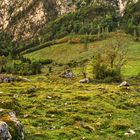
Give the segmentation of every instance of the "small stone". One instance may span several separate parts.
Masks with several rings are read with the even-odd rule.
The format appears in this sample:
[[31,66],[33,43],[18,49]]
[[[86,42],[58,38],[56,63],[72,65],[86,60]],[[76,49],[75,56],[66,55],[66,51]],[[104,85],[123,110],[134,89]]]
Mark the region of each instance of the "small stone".
[[131,135],[127,132],[123,134],[126,136],[130,136]]
[[47,96],[48,99],[52,99],[52,97],[51,96]]
[[95,128],[94,127],[87,124],[82,124],[82,127],[92,132],[96,131],[95,130]]
[[61,130],[62,129],[65,127],[61,126]]
[[74,78],[75,77],[74,73],[70,70],[66,70],[66,71],[60,73],[59,76],[63,78]]
[[24,77],[23,79],[22,77],[22,81],[27,82],[31,82],[31,80]]
[[11,140],[12,138],[12,137],[9,131],[8,126],[5,122],[1,121],[0,122],[0,140]]
[[125,133],[123,134],[126,136],[130,136],[135,135],[135,131],[131,129],[130,129]]
[[131,85],[127,82],[126,81],[122,82],[119,86],[120,87],[129,87]]
[[131,129],[129,129],[128,132],[132,135],[136,134],[135,133],[135,131]]
[[26,114],[22,117],[26,118],[29,117],[29,116],[30,115]]
[[89,78],[84,78],[86,79],[82,79],[78,82],[83,83],[89,83],[90,82]]
[[68,105],[67,101],[65,104],[66,105]]
[[13,98],[18,98],[19,96],[18,95],[14,95]]
[[[13,127],[14,129],[14,126],[17,130],[17,134],[21,140],[25,139],[24,138],[24,129],[23,125],[19,122],[14,111],[11,112],[10,113],[9,111],[8,116],[13,124],[14,124]],[[8,122],[7,123],[8,125]],[[11,133],[11,135],[12,135],[12,134]]]
[[55,115],[51,115],[52,118],[56,116]]

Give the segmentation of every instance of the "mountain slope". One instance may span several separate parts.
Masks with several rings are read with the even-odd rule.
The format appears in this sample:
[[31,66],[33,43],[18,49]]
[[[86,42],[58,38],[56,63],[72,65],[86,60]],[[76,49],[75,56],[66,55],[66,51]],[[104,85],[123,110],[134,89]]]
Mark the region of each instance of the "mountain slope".
[[0,9],[1,17],[0,15],[1,25],[1,29],[8,31],[6,32],[11,32],[14,36],[15,40],[28,39],[32,37],[37,34],[44,24],[49,21],[56,18],[57,17],[57,13],[56,9],[57,5],[55,1],[35,0],[29,0],[21,1],[9,0],[11,1],[3,0],[5,1],[0,1]]
[[[50,21],[51,21],[57,18],[57,17],[69,12],[73,12],[76,11],[82,7],[84,7],[94,5],[108,5],[113,6],[115,10],[120,10],[119,14],[123,14],[125,8],[128,3],[126,0],[119,0],[112,1],[104,0],[95,0],[97,1],[89,0],[75,0],[77,1],[69,0],[26,0],[22,1],[10,0],[2,0],[4,1],[0,1],[0,30],[5,30],[13,35],[15,40],[25,40],[33,37],[37,35],[42,26]],[[134,3],[134,0],[130,1]]]
[[108,42],[112,42],[113,38],[117,36],[119,36],[128,42],[126,50],[127,48],[128,50],[127,59],[126,63],[123,68],[122,71],[123,76],[128,77],[136,76],[139,74],[140,70],[140,62],[139,64],[140,58],[139,56],[140,52],[140,43],[138,42],[132,41],[132,37],[128,35],[121,32],[120,33],[114,32],[115,33],[110,33],[110,37],[106,38],[107,39],[91,42],[89,42],[86,49],[85,44],[86,43],[78,42],[78,36],[72,36],[74,37],[69,39],[71,39],[71,43],[68,39],[68,42],[62,43],[57,45],[53,45],[40,50],[29,53],[24,55],[26,57],[31,59],[32,60],[37,60],[37,61],[41,60],[45,60],[50,59],[59,66],[59,65],[61,66],[59,67],[68,65],[78,67],[82,64],[82,66],[85,65],[87,65],[86,62],[90,62],[90,61],[95,54],[99,51],[102,51],[106,49],[106,44],[107,46]]

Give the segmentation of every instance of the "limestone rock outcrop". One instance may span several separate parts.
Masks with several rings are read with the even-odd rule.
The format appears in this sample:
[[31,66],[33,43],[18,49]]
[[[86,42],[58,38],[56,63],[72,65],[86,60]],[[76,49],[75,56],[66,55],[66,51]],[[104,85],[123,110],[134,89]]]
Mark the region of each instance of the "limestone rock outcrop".
[[12,137],[9,131],[8,126],[5,122],[1,121],[0,122],[0,140],[11,140],[12,138]]
[[24,128],[20,121],[17,118],[15,114],[16,113],[12,111],[8,112],[7,110],[1,109],[0,112],[0,140],[24,140]]

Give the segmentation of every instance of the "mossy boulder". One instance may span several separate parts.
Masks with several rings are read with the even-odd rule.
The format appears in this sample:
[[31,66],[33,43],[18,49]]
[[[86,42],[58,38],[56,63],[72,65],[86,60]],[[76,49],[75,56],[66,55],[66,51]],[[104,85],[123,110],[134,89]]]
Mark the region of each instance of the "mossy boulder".
[[8,112],[8,110],[1,109],[0,113],[0,130],[1,130],[1,128],[3,128],[2,130],[4,131],[1,131],[0,132],[3,132],[1,133],[0,134],[0,140],[2,139],[3,140],[2,137],[5,137],[6,140],[23,140],[24,138],[24,128],[22,124],[18,120],[16,117],[15,112]]
[[0,122],[0,140],[11,140],[12,138],[12,137],[9,131],[8,126],[5,122],[1,121]]

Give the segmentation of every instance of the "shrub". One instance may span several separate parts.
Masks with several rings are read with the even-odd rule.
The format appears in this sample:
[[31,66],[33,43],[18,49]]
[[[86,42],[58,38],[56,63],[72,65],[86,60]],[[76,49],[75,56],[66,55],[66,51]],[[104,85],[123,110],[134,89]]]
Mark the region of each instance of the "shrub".
[[111,126],[115,129],[119,130],[123,129],[127,129],[130,128],[131,124],[132,125],[130,120],[128,119],[115,119],[117,120],[113,120],[111,124]]
[[31,63],[32,74],[37,74],[41,73],[41,68],[42,66],[40,62],[35,61]]
[[7,63],[7,58],[4,56],[0,56],[0,72],[1,72],[5,71],[3,70],[3,66]]
[[43,65],[51,64],[53,61],[52,59],[45,59],[43,60],[44,59],[38,61]]
[[[121,79],[121,69],[124,64],[125,64],[126,60],[127,49],[126,48],[126,43],[125,39],[122,39],[122,37],[116,37],[108,43],[106,44],[105,48],[99,48],[99,50],[95,52],[92,62],[90,62],[90,70],[92,65],[93,78],[95,79],[102,80],[108,82],[114,81],[119,82]],[[90,74],[88,73],[87,73],[88,75]],[[91,74],[91,69],[90,72]],[[90,78],[92,77],[87,77]]]
[[11,40],[13,40],[13,36],[8,33],[0,31],[0,55],[5,55],[6,56],[11,55],[11,57],[14,57],[15,56],[14,51],[15,43]]
[[54,40],[55,41],[50,41],[43,44],[41,44],[32,48],[30,48],[26,50],[21,53],[22,55],[33,52],[34,51],[36,51],[44,48],[49,47],[52,45],[54,45],[58,43]]
[[103,64],[98,65],[98,63],[96,63],[96,65],[94,67],[94,71],[95,79],[102,80],[103,78],[104,82],[114,82],[112,81],[119,82],[121,79],[121,74],[119,70],[108,67],[107,64],[101,63]]
[[129,33],[133,34],[135,39],[138,40],[140,36],[140,7],[139,9],[140,5],[140,1],[135,2],[137,3],[132,3],[128,5],[125,11],[123,19],[123,26],[125,30]]
[[9,73],[21,75],[32,75],[41,73],[42,64],[40,62],[34,61],[33,62],[29,61],[13,60],[9,60],[9,61],[3,68],[4,70],[3,71],[7,73]]

